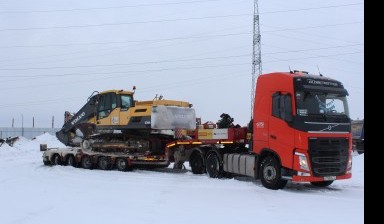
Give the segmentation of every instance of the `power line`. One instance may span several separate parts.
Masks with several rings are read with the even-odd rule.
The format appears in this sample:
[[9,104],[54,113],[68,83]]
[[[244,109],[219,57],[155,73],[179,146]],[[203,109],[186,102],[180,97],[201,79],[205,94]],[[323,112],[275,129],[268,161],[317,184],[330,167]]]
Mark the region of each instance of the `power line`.
[[281,59],[275,60],[264,62],[265,63],[270,63],[284,61],[289,61],[298,60],[309,59],[318,58],[329,57],[336,56],[347,55],[356,54],[365,53],[362,51],[358,51],[354,52],[342,53],[334,54],[324,55],[320,55],[308,57],[293,58],[289,59]]
[[[79,68],[100,67],[123,66],[132,65],[155,64],[165,63],[172,62],[198,61],[205,60],[211,60],[222,59],[237,58],[250,56],[250,54],[242,54],[240,55],[233,55],[213,57],[202,58],[182,59],[172,59],[168,60],[150,61],[145,62],[125,63],[108,64],[100,65],[88,65],[68,66],[46,67],[41,67],[19,68],[0,68],[0,71],[12,71],[35,70],[39,70],[58,69]],[[286,51],[264,53],[264,55],[277,54],[283,53],[302,52],[308,51],[319,50],[338,48],[354,46],[360,46],[364,44],[360,43],[359,43],[357,44],[341,45],[337,46],[325,47],[318,48],[302,49]],[[8,76],[11,77],[16,77],[14,76]]]
[[329,24],[324,25],[310,26],[305,27],[289,28],[280,29],[265,31],[262,32],[264,33],[278,32],[283,31],[291,31],[298,30],[311,29],[327,27],[337,26],[348,25],[356,24],[360,23],[364,23],[364,21],[357,21],[353,22],[347,22],[345,23]]
[[[120,6],[100,7],[81,8],[73,9],[63,9],[45,10],[41,10],[19,11],[0,11],[1,14],[13,14],[34,13],[43,13],[62,12],[85,11],[98,10],[121,9],[126,8],[149,7],[157,6],[176,5],[185,4],[198,3],[202,3],[213,2],[224,1],[222,0],[201,0],[197,1],[174,2],[164,3],[147,4],[127,5]],[[312,7],[296,9],[284,10],[270,11],[259,13],[260,14],[269,14],[282,13],[291,12],[304,11],[324,9],[333,8],[347,7],[350,6],[362,5],[365,3],[353,3],[349,4],[345,4],[325,6],[316,7]]]
[[[10,59],[0,60],[0,62],[12,61],[29,60],[34,60],[42,58],[48,58],[52,59],[52,57],[57,57],[73,55],[77,55],[83,53],[96,52],[94,51],[99,52],[102,50],[107,50],[109,51],[113,49],[121,49],[121,46],[117,47],[110,47],[103,49],[96,49],[84,51],[85,50],[79,51],[77,51],[69,53],[64,53],[51,55],[38,57],[28,58],[14,59]],[[183,36],[180,38],[186,38],[204,34],[209,34],[223,31],[236,29],[238,28],[247,27],[245,26],[238,26],[236,27],[226,28],[213,31],[200,33],[198,34]],[[168,45],[158,46],[160,47],[171,46],[175,44],[166,44]],[[143,44],[139,43],[132,46],[138,46]],[[154,47],[150,47],[150,49],[154,50]],[[138,50],[135,52],[140,51],[144,49],[142,49]],[[92,57],[95,57],[95,54],[93,54]],[[158,42],[163,42],[161,41],[155,41]],[[115,52],[111,54],[116,54]],[[148,46],[148,45],[149,44],[145,45]],[[73,59],[73,58],[74,57],[70,58]],[[83,58],[85,57],[80,57]]]
[[[142,64],[161,63],[169,62],[188,61],[192,61],[220,59],[236,58],[249,56],[249,54],[244,54],[240,55],[233,55],[217,57],[204,58],[182,59],[177,59],[158,61],[140,62],[136,63],[124,64],[125,65]],[[271,52],[265,53],[262,55],[269,55],[285,53],[304,52],[308,51],[321,50],[329,49],[342,48],[354,46],[360,46],[363,44],[351,44],[347,45],[341,45],[329,47],[314,48],[306,49],[289,50],[285,51]],[[63,76],[67,76],[84,75],[83,73],[65,73],[67,74],[51,75],[45,75],[23,76],[18,76],[14,75],[8,76],[1,76],[4,78],[8,77],[19,78],[37,78],[41,77],[50,78]],[[128,73],[126,72],[107,72],[103,73],[93,73],[85,74],[85,76],[86,75],[110,74],[113,73]],[[15,79],[13,80],[2,80],[2,82],[19,81],[23,79]],[[146,70],[144,71],[132,71],[135,72],[147,72],[150,70]],[[319,55],[314,55],[315,57],[319,57]],[[279,59],[277,60],[281,61],[283,60]],[[104,66],[102,65],[96,65],[99,66]]]
[[[222,37],[241,35],[249,34],[251,32],[243,32],[239,33],[223,34],[218,35],[196,36],[183,37],[169,38],[158,39],[146,40],[138,40],[126,41],[129,42],[138,42],[136,43],[144,42],[142,43],[154,41],[158,42],[165,41],[179,40],[186,39],[194,39]],[[334,24],[311,26],[295,28],[285,29],[278,29],[270,31],[264,31],[267,33],[271,33],[281,31],[288,31],[299,30],[317,28],[331,26],[336,26],[352,24],[361,23],[361,21],[357,21],[359,22],[353,22]],[[55,45],[46,45],[24,46],[9,46],[9,48],[13,47],[36,47],[57,46],[71,46],[72,44],[59,44]],[[108,44],[121,43],[119,42],[101,42],[95,43],[76,43],[72,45],[81,45],[102,44]],[[46,56],[41,58],[52,58],[53,56],[57,56],[72,55],[75,53],[65,53],[67,54],[62,54]],[[0,60],[0,62],[9,61],[14,61],[21,60],[23,59],[16,59],[12,60],[8,59],[9,60]],[[24,58],[23,60],[32,59],[36,59],[36,57],[32,58]],[[8,48],[7,46],[0,46],[0,48]],[[82,53],[81,52],[83,51],[79,51],[74,54]],[[284,36],[282,35],[278,34],[280,35],[278,36]],[[294,38],[290,36],[289,38]],[[308,39],[305,40],[308,41]]]
[[199,0],[197,1],[189,1],[179,2],[159,3],[146,4],[128,5],[119,6],[101,7],[82,8],[72,9],[63,9],[45,10],[41,10],[21,11],[0,11],[0,13],[5,14],[13,14],[32,13],[42,13],[63,12],[83,11],[98,10],[119,9],[125,8],[129,8],[148,7],[159,6],[178,5],[182,4],[201,3],[215,2],[222,1],[226,1],[224,0]]
[[129,40],[123,41],[101,42],[79,43],[57,44],[35,45],[24,45],[4,46],[0,46],[0,48],[30,48],[51,47],[62,47],[73,46],[94,45],[103,45],[114,44],[135,43],[155,42],[168,41],[176,40],[193,39],[207,38],[214,37],[220,37],[233,36],[249,34],[252,32],[239,32],[241,33],[237,33],[221,34],[215,35],[195,36],[185,37],[163,38],[156,39],[138,40]]
[[362,43],[358,43],[354,44],[342,45],[328,47],[314,48],[305,49],[291,50],[287,51],[271,52],[263,53],[263,55],[278,54],[282,53],[286,53],[303,52],[317,50],[323,50],[328,49],[341,48],[355,46],[361,46],[364,44]]
[[[210,68],[225,67],[229,67],[241,65],[249,65],[249,63],[234,63],[230,64],[226,63],[227,64],[218,65],[196,66],[193,67],[189,66],[177,67],[169,68],[151,69],[131,71],[108,72],[104,72],[80,73],[68,73],[52,75],[45,75],[23,76],[17,76],[20,77],[27,77],[31,78],[44,77],[49,78],[69,76],[87,76],[92,75],[90,76],[101,75],[108,75],[107,77],[111,77],[112,75],[110,74],[124,74],[124,77],[126,77],[127,73],[132,73],[134,74],[130,76],[144,76],[141,74],[136,74],[139,73],[146,73],[143,75],[147,75],[151,72],[159,72],[177,70],[182,70],[201,69]],[[18,89],[23,88],[37,87],[57,85],[62,85],[65,83],[57,83],[53,84],[47,84],[41,85],[43,84],[33,85],[29,84],[24,86],[14,87],[9,88],[5,87],[1,88],[0,91],[3,90]],[[85,82],[89,82],[89,78],[83,81]],[[78,80],[76,80],[76,84],[77,83],[81,82]],[[71,81],[67,83],[73,83],[73,81]],[[106,77],[104,77],[100,79],[105,79]],[[12,77],[10,76],[4,76],[7,77]],[[97,79],[93,79],[91,80],[95,80]],[[16,76],[11,76],[14,77]]]
[[[57,44],[34,45],[24,45],[4,46],[0,46],[0,48],[30,48],[51,47],[63,47],[72,46],[95,45],[104,45],[113,44],[136,43],[155,42],[168,41],[177,40],[190,39],[209,38],[214,37],[218,37],[235,36],[240,35],[251,34],[251,32],[240,32],[238,33],[220,34],[216,35],[196,36],[185,37],[163,38],[156,39],[138,40],[115,41],[107,42],[99,42],[79,43]],[[315,26],[311,26],[292,28],[286,28],[264,31],[264,33],[269,33],[283,31],[290,31],[308,29],[320,28],[334,26],[350,25],[353,24],[364,23],[364,21],[357,21],[353,22],[350,22],[334,24],[319,25]]]
[[[249,16],[254,14],[246,13],[242,13],[244,14],[221,15],[217,16],[195,17],[184,18],[174,19],[154,20],[144,21],[129,22],[115,23],[95,24],[81,25],[61,26],[43,27],[20,28],[12,28],[0,29],[0,32],[7,31],[15,31],[36,30],[59,29],[76,28],[83,28],[96,27],[109,26],[130,25],[135,24],[158,23],[166,22],[185,21],[197,20],[208,19],[227,18],[232,17],[236,17]],[[358,3],[354,4],[343,5],[329,6],[324,7],[308,8],[302,9],[288,10],[282,11],[266,12],[269,13],[287,12],[292,11],[302,11],[315,9],[326,8],[330,8],[346,6],[353,5],[364,4],[362,3]]]
[[[216,77],[220,76],[220,80],[231,78],[234,76],[238,77],[239,76],[243,76],[248,74],[245,72],[237,72],[235,73],[231,72],[229,73],[225,74],[219,73],[221,74],[210,75],[206,75],[202,78],[198,78],[186,80],[175,82],[169,83],[150,86],[145,87],[140,89],[140,92],[147,92],[152,91],[156,88],[161,88],[166,87],[167,89],[185,87],[185,86],[189,86],[197,84],[206,83],[207,80],[215,79],[217,83]],[[49,103],[53,104],[55,103],[59,103],[63,101],[72,101],[78,99],[83,99],[85,98],[75,97],[67,97],[63,98],[60,98],[49,100],[30,101],[21,103],[7,104],[0,105],[0,108],[11,107],[27,106],[36,105],[41,105]],[[88,81],[90,80],[86,80],[84,81]]]
[[349,4],[343,4],[339,5],[325,6],[317,7],[303,8],[299,9],[283,10],[265,12],[259,13],[262,14],[271,14],[280,13],[291,12],[304,11],[315,10],[322,9],[335,8],[346,7],[351,6],[362,5],[365,3],[353,3]]
[[42,30],[57,29],[78,28],[98,27],[109,26],[129,25],[136,24],[158,23],[168,22],[185,21],[199,20],[208,19],[215,19],[222,18],[239,17],[252,15],[248,13],[244,13],[242,14],[222,15],[216,16],[194,17],[185,18],[173,19],[153,20],[143,21],[130,22],[112,23],[96,24],[80,25],[62,26],[42,27],[20,28],[14,28],[0,29],[1,33],[3,31],[16,31],[35,30]]
[[[189,66],[169,68],[155,69],[142,70],[132,71],[110,72],[98,73],[70,73],[54,75],[46,75],[24,76],[27,77],[49,77],[74,76],[79,76],[83,75],[84,76],[91,75],[93,76],[98,75],[102,75],[121,74],[134,73],[134,75],[138,75],[143,76],[136,73],[146,73],[147,76],[149,72],[158,72],[174,70],[185,70],[206,68],[223,67],[230,67],[240,65],[249,65],[249,63],[233,63],[235,64],[213,65],[203,66],[189,67]],[[287,59],[280,59],[263,62],[265,63],[271,63],[283,61],[288,61],[301,60],[317,58],[328,57],[355,54],[364,53],[360,51],[358,52],[353,52],[333,54],[315,56],[307,57],[303,57]],[[34,85],[29,85],[17,87],[7,88],[3,88],[0,90],[7,90],[23,88],[39,87],[46,86],[58,85],[62,85],[64,83],[57,83],[53,84],[40,85],[42,84]],[[88,79],[83,82],[89,82]],[[106,77],[100,78],[105,79]],[[72,81],[69,83],[73,83]],[[81,81],[76,81],[79,82]]]
[[181,59],[171,60],[151,61],[146,62],[126,63],[109,64],[99,65],[87,65],[71,66],[67,66],[47,67],[40,67],[20,68],[16,68],[10,69],[4,68],[0,68],[0,71],[12,71],[33,70],[40,70],[57,69],[78,68],[100,67],[119,66],[133,65],[152,64],[162,63],[171,62],[179,62],[190,61],[211,60],[222,59],[233,58],[237,58],[241,57],[250,56],[250,54],[244,54],[242,55],[221,56],[219,57],[202,58],[188,59]]

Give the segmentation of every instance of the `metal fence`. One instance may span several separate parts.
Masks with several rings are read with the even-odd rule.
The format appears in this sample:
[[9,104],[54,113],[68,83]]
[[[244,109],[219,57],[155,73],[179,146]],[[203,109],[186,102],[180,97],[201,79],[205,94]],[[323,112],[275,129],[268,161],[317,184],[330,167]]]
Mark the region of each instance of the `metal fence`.
[[59,128],[12,128],[0,127],[0,138],[2,138],[4,139],[9,137],[22,136],[28,139],[31,139],[42,134],[47,133],[48,133],[55,136],[55,133],[61,129]]

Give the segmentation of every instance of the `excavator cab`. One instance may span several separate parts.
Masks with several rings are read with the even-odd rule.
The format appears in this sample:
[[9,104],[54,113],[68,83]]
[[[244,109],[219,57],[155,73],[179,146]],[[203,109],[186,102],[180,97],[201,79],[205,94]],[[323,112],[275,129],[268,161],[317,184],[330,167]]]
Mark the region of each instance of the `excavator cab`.
[[124,113],[126,117],[130,115],[126,114],[133,105],[133,94],[122,92],[121,93],[117,92],[109,92],[105,93],[98,94],[96,117],[96,125],[124,125],[122,117]]

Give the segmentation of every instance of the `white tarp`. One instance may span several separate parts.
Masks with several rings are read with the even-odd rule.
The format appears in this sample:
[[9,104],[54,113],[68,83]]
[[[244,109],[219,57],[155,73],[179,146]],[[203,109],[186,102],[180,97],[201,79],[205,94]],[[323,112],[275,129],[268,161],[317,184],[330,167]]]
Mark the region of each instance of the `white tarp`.
[[151,124],[152,129],[175,129],[177,128],[182,129],[186,129],[190,130],[196,128],[196,119],[195,110],[192,108],[188,108],[172,106],[165,106],[161,105],[152,107]]

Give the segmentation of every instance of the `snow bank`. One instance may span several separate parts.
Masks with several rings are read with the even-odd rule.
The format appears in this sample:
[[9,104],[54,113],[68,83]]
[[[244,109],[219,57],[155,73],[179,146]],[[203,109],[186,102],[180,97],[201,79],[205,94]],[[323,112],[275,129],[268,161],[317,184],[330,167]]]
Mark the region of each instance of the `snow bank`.
[[[59,141],[56,137],[46,133],[36,137],[32,140],[26,139],[28,138],[21,137],[14,143],[12,147],[5,143],[0,147],[0,157],[5,161],[11,161],[14,165],[22,163],[26,161],[31,162],[38,164],[42,163],[41,157],[42,153],[40,151],[40,144],[47,144],[47,146],[52,148],[59,147],[67,147]],[[0,163],[0,168],[2,165]]]

